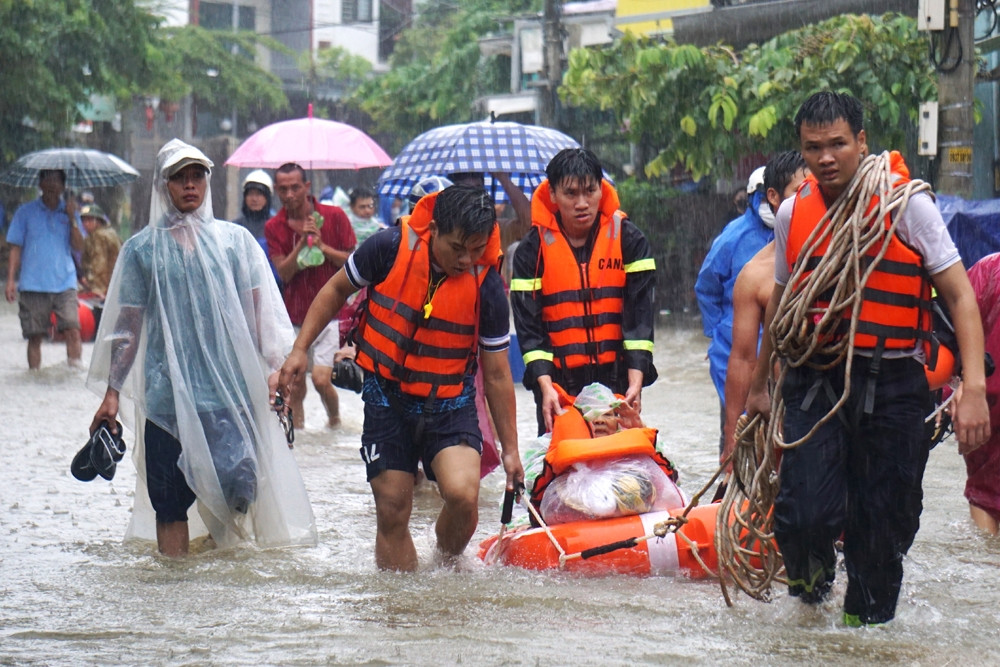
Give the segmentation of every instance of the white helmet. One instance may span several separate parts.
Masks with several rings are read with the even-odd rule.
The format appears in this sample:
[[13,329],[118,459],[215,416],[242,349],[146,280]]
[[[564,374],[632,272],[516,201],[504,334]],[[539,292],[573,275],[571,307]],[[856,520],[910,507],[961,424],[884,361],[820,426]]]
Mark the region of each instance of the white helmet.
[[414,185],[408,196],[409,202],[414,206],[420,199],[426,195],[438,192],[453,185],[452,181],[445,177],[436,175],[423,178]]
[[263,185],[267,190],[269,194],[273,193],[273,181],[266,171],[261,169],[257,169],[248,174],[243,181],[242,185],[242,189],[245,193],[248,184],[256,184]]
[[766,167],[762,166],[754,170],[751,174],[748,180],[747,190],[747,194],[751,195],[759,190],[763,192],[764,186],[764,178]]

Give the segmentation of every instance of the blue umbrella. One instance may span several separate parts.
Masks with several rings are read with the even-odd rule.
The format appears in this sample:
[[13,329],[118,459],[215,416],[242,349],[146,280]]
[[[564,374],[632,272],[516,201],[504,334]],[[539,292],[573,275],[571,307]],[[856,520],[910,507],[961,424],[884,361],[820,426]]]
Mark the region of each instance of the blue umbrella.
[[507,200],[505,193],[489,176],[489,172],[508,172],[513,182],[529,197],[535,188],[545,178],[545,168],[552,157],[562,149],[579,147],[578,142],[561,132],[550,128],[509,122],[485,121],[439,127],[419,135],[404,148],[380,177],[378,190],[381,195],[405,198],[420,179],[427,176],[466,172],[484,172],[487,188],[499,203]]
[[91,149],[68,147],[42,150],[27,154],[21,157],[7,170],[0,174],[0,183],[18,187],[37,187],[40,172],[44,170],[63,170],[67,176],[67,187],[74,189],[113,186],[132,182],[138,178],[139,174],[131,165],[115,155]]

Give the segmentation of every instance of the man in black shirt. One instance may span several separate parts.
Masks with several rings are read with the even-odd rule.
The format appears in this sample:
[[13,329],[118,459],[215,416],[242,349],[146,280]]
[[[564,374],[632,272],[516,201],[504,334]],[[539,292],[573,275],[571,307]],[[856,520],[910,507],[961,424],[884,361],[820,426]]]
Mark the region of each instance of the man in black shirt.
[[436,525],[437,547],[448,557],[463,552],[477,527],[481,437],[475,405],[474,379],[477,361],[484,367],[484,391],[500,437],[508,491],[524,483],[518,452],[514,392],[508,360],[509,314],[502,281],[495,267],[499,259],[499,240],[492,201],[479,187],[453,186],[423,197],[399,226],[380,231],[365,241],[322,289],[312,303],[292,351],[281,370],[278,386],[285,387],[306,369],[306,350],[355,290],[370,288],[357,336],[357,362],[366,372],[361,394],[366,406],[361,451],[377,510],[376,564],[383,569],[411,571],[417,567],[417,556],[408,526],[418,463],[429,479],[437,482],[444,504]]

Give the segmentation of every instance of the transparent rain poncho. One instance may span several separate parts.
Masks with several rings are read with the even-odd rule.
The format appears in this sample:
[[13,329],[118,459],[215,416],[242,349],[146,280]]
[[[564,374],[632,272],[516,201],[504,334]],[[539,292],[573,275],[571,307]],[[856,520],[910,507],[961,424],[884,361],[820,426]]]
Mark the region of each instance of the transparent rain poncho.
[[295,335],[266,259],[256,240],[241,226],[214,219],[210,185],[200,208],[185,215],[172,204],[167,187],[166,168],[187,158],[211,163],[197,149],[175,139],[159,150],[154,175],[149,226],[124,243],[111,280],[86,385],[102,398],[108,385],[120,391],[120,417],[135,434],[134,459],[137,470],[136,504],[126,538],[155,539],[155,518],[147,491],[144,436],[147,419],[176,437],[183,448],[178,464],[197,499],[188,516],[192,539],[207,531],[221,548],[249,539],[264,547],[316,544],[315,520],[299,471],[268,398],[267,376],[281,367]]

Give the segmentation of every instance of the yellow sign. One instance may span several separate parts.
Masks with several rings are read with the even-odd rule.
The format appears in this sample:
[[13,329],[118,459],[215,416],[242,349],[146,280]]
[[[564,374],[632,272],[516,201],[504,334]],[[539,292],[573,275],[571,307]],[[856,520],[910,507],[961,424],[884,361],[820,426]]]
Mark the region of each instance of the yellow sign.
[[955,147],[948,150],[948,158],[949,162],[959,164],[972,164],[972,151],[971,147]]
[[709,0],[618,0],[615,15],[616,27],[620,30],[643,36],[659,34],[670,34],[673,30],[671,17],[703,11],[711,11],[712,7]]

